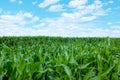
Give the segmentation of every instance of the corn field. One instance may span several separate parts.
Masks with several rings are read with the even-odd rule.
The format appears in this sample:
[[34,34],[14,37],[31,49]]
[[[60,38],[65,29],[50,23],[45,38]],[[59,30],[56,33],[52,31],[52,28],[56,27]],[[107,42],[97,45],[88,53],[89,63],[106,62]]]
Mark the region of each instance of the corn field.
[[120,80],[120,38],[108,38],[110,37],[102,38],[71,38],[51,37],[43,37],[45,36],[37,37],[29,37],[25,36],[27,37],[0,37],[0,80]]

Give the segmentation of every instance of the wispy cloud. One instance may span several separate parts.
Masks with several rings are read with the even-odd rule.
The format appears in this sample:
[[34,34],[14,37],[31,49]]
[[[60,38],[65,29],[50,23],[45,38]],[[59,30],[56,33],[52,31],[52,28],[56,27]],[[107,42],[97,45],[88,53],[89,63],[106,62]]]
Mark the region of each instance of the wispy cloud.
[[58,0],[45,0],[37,6],[41,7],[39,8],[44,8],[48,6],[56,3],[60,1]]
[[87,5],[85,4],[88,3],[87,0],[73,0],[69,2],[68,7],[71,7],[68,9],[74,8],[72,12],[68,13],[69,12],[65,12],[61,14],[62,16],[70,21],[71,19],[71,21],[75,21],[76,22],[77,21],[82,22],[95,20],[96,18],[100,16],[104,16],[106,14],[106,10],[103,9],[102,6],[103,8],[103,3],[100,1],[98,0],[93,2],[95,3]]
[[25,25],[33,23],[39,20],[40,19],[36,16],[34,16],[30,13],[25,13],[21,11],[16,14],[14,15],[11,14],[10,16],[10,14],[0,15],[0,28],[2,28],[1,30],[5,31],[3,29],[10,29],[11,31],[11,28],[16,28],[25,27]]
[[17,2],[18,4],[22,4],[24,2],[21,0],[10,0],[10,2]]
[[77,8],[81,7],[87,3],[87,0],[72,0],[70,1],[68,6],[71,8]]
[[49,11],[54,12],[58,12],[66,10],[62,8],[65,6],[62,4],[55,4],[57,5],[53,5],[49,7]]

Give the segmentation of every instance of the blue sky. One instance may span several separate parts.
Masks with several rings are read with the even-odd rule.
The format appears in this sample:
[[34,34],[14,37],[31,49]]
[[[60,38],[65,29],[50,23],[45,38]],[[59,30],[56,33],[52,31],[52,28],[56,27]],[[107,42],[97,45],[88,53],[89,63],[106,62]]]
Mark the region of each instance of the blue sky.
[[120,0],[1,0],[0,3],[0,36],[40,36],[38,35],[47,36],[53,36],[72,37],[107,37],[105,36],[114,37],[120,37]]

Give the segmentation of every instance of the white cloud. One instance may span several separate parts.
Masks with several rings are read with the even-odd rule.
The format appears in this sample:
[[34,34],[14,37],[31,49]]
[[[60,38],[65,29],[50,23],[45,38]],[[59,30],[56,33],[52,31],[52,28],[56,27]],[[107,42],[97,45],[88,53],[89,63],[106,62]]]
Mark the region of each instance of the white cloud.
[[28,13],[24,13],[20,11],[21,12],[16,13],[18,14],[12,15],[13,14],[9,15],[11,14],[0,15],[0,27],[9,28],[11,26],[24,26],[30,23],[33,23],[39,20],[40,19],[36,16],[31,15],[33,14],[26,12]]
[[63,7],[65,6],[62,4],[56,4],[58,5],[53,5],[49,7],[49,11],[54,12],[64,11]]
[[96,0],[92,3],[91,4],[87,4],[88,0],[71,0],[68,5],[69,9],[73,9],[73,11],[68,13],[69,12],[65,12],[61,14],[64,18],[68,19],[68,21],[72,20],[70,21],[76,21],[81,22],[90,21],[94,20],[100,16],[102,16],[106,15],[107,10],[104,10],[103,8],[103,4],[100,0]]
[[69,3],[69,7],[72,8],[80,7],[81,6],[86,4],[87,2],[87,0],[71,0]]
[[31,28],[26,28],[15,26],[10,27],[10,26],[7,28],[1,28],[0,26],[0,36],[34,36],[38,34],[40,32],[37,30],[35,30]]
[[[40,30],[34,30],[34,29],[30,27],[32,24],[33,24],[39,20],[39,17],[35,16],[28,12],[24,12],[20,11],[19,12],[13,15],[14,14],[4,14],[0,15],[0,36],[18,36],[33,35],[37,35],[38,34]],[[29,27],[28,25],[30,25]]]
[[36,17],[33,17],[31,22],[33,23],[34,22],[39,21],[39,17],[35,16]]
[[[1,15],[0,18],[0,36],[27,36],[25,35],[30,36],[36,36],[40,35],[49,36],[54,36],[71,37],[108,37],[106,36],[115,37],[120,37],[120,26],[111,26],[110,29],[108,28],[105,29],[100,27],[95,27],[98,26],[94,23],[88,23],[82,24],[78,22],[70,22],[70,23],[63,18],[52,19],[50,18],[41,19],[39,23],[37,24],[33,24],[29,22],[33,22],[35,18],[35,21],[38,21],[37,16],[32,15],[32,17],[29,17],[30,19],[29,21],[25,19],[28,18],[28,16],[25,15],[28,14],[30,15],[30,13],[27,13],[19,12],[15,15]],[[26,23],[27,25],[28,23],[31,24],[32,27],[27,27]],[[24,24],[21,26],[19,25]]]
[[95,17],[97,16],[91,16],[87,17],[81,17],[81,20],[82,22],[91,21],[97,18]]
[[34,16],[30,13],[24,13],[24,16],[30,18],[32,18]]
[[118,27],[111,26],[109,30],[109,28],[95,27],[98,26],[94,23],[84,23],[86,24],[71,22],[66,21],[62,18],[55,19],[45,18],[47,19],[42,19],[41,22],[43,22],[35,26],[34,27],[38,30],[39,30],[38,36],[39,35],[43,34],[41,35],[51,36],[55,36],[70,37],[108,37],[106,36],[115,37],[120,37],[120,28]]
[[119,30],[120,30],[120,26],[118,25],[113,25],[115,26],[110,26],[111,31],[112,30],[116,30],[114,29]]
[[37,6],[41,7],[39,8],[44,8],[48,6],[56,3],[60,1],[58,0],[45,0]]

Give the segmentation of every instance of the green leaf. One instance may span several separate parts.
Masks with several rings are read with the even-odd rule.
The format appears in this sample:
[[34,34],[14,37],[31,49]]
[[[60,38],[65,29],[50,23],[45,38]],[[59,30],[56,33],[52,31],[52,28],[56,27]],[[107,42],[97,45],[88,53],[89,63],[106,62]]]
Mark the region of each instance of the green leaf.
[[78,65],[78,64],[74,58],[73,55],[70,60],[71,65],[72,64],[74,64]]
[[92,62],[85,64],[78,67],[78,69],[86,69],[91,63]]

